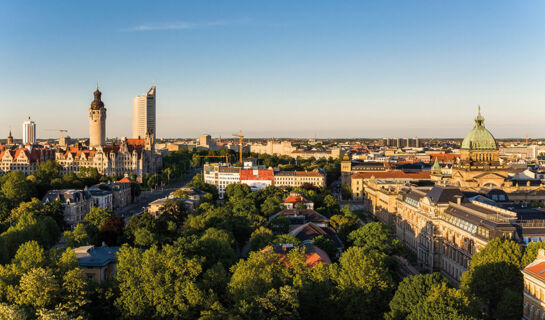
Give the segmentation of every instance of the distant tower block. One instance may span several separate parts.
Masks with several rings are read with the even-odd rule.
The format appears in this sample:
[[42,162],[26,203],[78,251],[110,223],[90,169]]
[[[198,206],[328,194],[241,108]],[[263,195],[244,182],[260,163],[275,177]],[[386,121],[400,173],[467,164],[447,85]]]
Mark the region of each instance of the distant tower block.
[[89,147],[94,148],[105,145],[106,133],[106,108],[104,108],[104,104],[101,99],[101,94],[97,85],[97,89],[94,93],[94,99],[89,110]]
[[23,122],[23,144],[26,145],[28,144],[33,145],[36,143],[36,123],[30,119],[30,117],[29,116],[27,121]]
[[133,138],[144,138],[150,130],[153,132],[153,137],[155,140],[156,132],[156,86],[152,86],[152,87],[147,93],[137,97],[133,98],[133,107],[132,130],[132,134]]

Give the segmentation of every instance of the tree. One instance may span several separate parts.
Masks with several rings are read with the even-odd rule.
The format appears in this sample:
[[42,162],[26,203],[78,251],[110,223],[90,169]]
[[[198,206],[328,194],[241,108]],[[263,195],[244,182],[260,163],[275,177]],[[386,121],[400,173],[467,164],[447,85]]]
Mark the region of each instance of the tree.
[[260,227],[253,232],[250,237],[250,250],[254,251],[263,249],[266,246],[272,242],[274,237],[273,232],[269,229],[264,227]]
[[277,288],[284,284],[288,279],[283,277],[284,267],[280,262],[279,257],[275,254],[268,254],[255,251],[250,253],[247,260],[241,260],[231,268],[232,276],[228,286],[228,290],[233,302],[241,302],[242,300],[251,301],[254,297],[264,295],[272,288]]
[[327,238],[322,235],[321,235],[313,239],[312,240],[312,244],[313,244],[326,252],[332,261],[336,261],[337,255],[339,251],[334,245],[331,240]]
[[197,278],[203,270],[196,259],[187,259],[174,246],[166,245],[160,250],[154,246],[144,251],[124,245],[118,253],[117,278],[119,285],[119,295],[115,302],[124,318],[149,319],[197,319],[199,309],[205,302],[205,296],[197,284]]
[[73,231],[66,231],[64,232],[64,236],[66,243],[68,247],[74,248],[88,244],[90,239],[87,233],[84,225],[80,223],[79,223],[74,227]]
[[79,268],[75,268],[66,272],[63,276],[62,286],[63,308],[70,316],[70,319],[77,319],[75,318],[83,319],[86,314],[83,309],[91,302],[88,298],[88,285],[85,277],[85,273]]
[[281,234],[288,233],[289,231],[289,227],[290,223],[288,218],[284,216],[279,216],[275,218],[270,222],[271,228],[271,230],[276,234]]
[[281,234],[275,236],[273,242],[271,243],[276,244],[287,244],[300,245],[301,243],[301,241],[295,237],[291,235],[287,234]]
[[100,241],[104,241],[108,246],[113,246],[118,244],[118,240],[121,236],[123,232],[124,221],[122,217],[108,217],[102,225],[99,231]]
[[378,222],[371,222],[350,233],[347,238],[348,242],[353,245],[364,248],[366,251],[373,250],[377,250],[385,253],[389,255],[397,254],[401,250],[402,246],[401,242],[395,238],[393,233],[389,227],[382,223]]
[[426,299],[415,306],[413,311],[407,316],[406,320],[433,320],[437,319],[452,320],[477,320],[476,316],[476,309],[469,299],[463,294],[461,290],[453,289],[447,287],[446,283],[442,283],[441,285],[432,287],[431,291]]
[[92,207],[90,211],[90,212],[85,215],[84,220],[90,225],[94,227],[98,230],[103,226],[107,219],[113,217],[113,214],[107,209],[99,207]]
[[186,218],[188,213],[183,200],[179,199],[167,199],[164,204],[160,209],[163,214],[167,214],[171,216],[174,220],[179,222],[179,223],[183,222]]
[[385,319],[398,320],[405,319],[408,315],[412,313],[418,304],[426,300],[433,287],[440,286],[447,282],[445,277],[438,273],[434,273],[430,274],[422,274],[405,277],[399,285],[389,305],[390,307],[390,312],[385,317]]
[[352,214],[348,214],[344,215],[335,215],[330,218],[330,223],[333,228],[337,231],[340,238],[346,243],[348,235],[359,227],[359,218]]
[[29,271],[34,268],[41,267],[45,265],[46,259],[45,251],[43,249],[38,243],[37,241],[29,241],[24,243],[18,248],[17,252],[12,260],[12,266],[18,274],[23,274]]
[[[508,289],[512,292],[522,292],[523,288],[523,282],[522,275],[520,271],[521,266],[522,250],[514,241],[495,238],[488,243],[484,248],[472,256],[471,262],[468,270],[462,274],[460,287],[466,295],[474,295],[488,308],[490,315],[496,318],[501,316],[497,312],[497,307],[500,301],[504,299],[503,295],[509,293]],[[518,318],[521,319],[522,305],[512,307],[519,311]]]
[[246,184],[242,184],[234,183],[228,185],[225,190],[225,194],[229,201],[233,201],[231,199],[235,200],[242,199],[246,198],[251,192],[251,191],[250,187]]
[[26,305],[36,308],[42,308],[52,306],[58,299],[58,295],[60,291],[60,288],[53,274],[48,270],[40,267],[32,269],[21,277],[20,284],[20,292],[17,297],[17,304]]
[[101,241],[100,234],[99,234],[101,229],[108,219],[113,217],[113,215],[108,209],[97,207],[92,207],[89,213],[85,214],[84,220],[88,223],[86,227],[86,231],[89,237],[91,243],[96,245],[100,245]]
[[262,213],[265,217],[269,217],[273,215],[281,210],[280,203],[278,199],[274,197],[271,197],[266,199],[263,203],[260,208]]
[[18,171],[10,171],[5,175],[0,178],[0,182],[1,186],[0,190],[5,197],[10,200],[13,206],[17,206],[20,202],[29,200],[34,193],[33,188],[33,184],[27,180],[25,176],[22,172],[17,170]]
[[333,265],[332,273],[333,280],[336,284],[338,291],[337,304],[343,306],[341,316],[345,319],[378,319],[387,308],[383,301],[389,301],[393,292],[394,282],[386,265],[385,261],[386,255],[374,251],[368,254],[363,248],[355,247],[351,247],[341,254],[339,261],[339,265]]
[[286,285],[279,288],[278,290],[274,288],[269,290],[264,296],[255,298],[255,302],[245,308],[241,308],[240,313],[244,315],[249,319],[260,319],[283,320],[292,320],[301,319],[298,310],[299,306],[298,293],[296,289],[288,285]]
[[530,242],[525,248],[521,263],[521,268],[524,268],[534,261],[536,259],[539,249],[545,249],[545,241],[539,241],[537,242]]

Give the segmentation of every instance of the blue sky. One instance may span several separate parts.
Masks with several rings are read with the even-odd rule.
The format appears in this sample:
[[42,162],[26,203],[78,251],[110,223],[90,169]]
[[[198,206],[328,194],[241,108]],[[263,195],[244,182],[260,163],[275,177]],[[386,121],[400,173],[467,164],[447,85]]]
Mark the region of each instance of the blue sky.
[[109,137],[131,135],[132,97],[143,93],[156,82],[158,98],[158,136],[163,137],[195,137],[202,133],[225,137],[239,130],[252,137],[370,137],[396,136],[461,137],[471,128],[477,105],[481,105],[487,126],[496,137],[545,136],[545,34],[545,1],[203,1],[0,1],[0,111],[0,135],[5,136],[11,125],[15,137],[21,137],[21,123],[29,114],[38,124],[39,137],[57,136],[55,132],[44,129],[68,129],[71,136],[87,137],[87,111],[98,80],[108,112],[107,133]]

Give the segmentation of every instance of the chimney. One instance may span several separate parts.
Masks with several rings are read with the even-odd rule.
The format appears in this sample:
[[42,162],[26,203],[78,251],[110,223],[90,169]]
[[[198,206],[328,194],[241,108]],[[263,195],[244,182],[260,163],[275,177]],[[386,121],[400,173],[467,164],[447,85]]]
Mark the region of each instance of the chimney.
[[462,196],[460,195],[456,195],[453,197],[455,197],[457,205],[461,205]]

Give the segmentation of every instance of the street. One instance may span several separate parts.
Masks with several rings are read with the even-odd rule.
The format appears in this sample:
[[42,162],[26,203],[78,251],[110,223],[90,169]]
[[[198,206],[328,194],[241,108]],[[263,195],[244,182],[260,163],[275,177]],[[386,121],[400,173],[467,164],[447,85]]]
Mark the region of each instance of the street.
[[139,197],[138,201],[122,209],[116,211],[115,214],[124,218],[126,224],[131,216],[142,213],[148,204],[158,199],[163,198],[167,196],[172,192],[182,187],[191,181],[196,172],[192,173],[173,185],[166,188],[160,187],[152,191],[143,191]]

